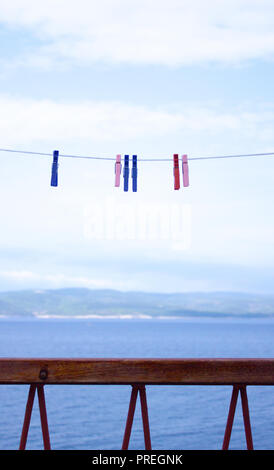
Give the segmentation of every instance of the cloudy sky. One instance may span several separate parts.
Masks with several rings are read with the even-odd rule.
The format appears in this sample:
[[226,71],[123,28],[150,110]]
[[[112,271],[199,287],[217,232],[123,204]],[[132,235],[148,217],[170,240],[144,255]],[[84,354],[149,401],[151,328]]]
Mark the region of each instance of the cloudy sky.
[[58,188],[50,188],[51,157],[0,152],[0,289],[53,288],[67,286],[164,291],[202,291],[229,290],[271,293],[274,280],[273,264],[274,260],[274,156],[189,161],[190,186],[174,192],[172,161],[148,162],[141,158],[172,159],[173,153],[188,154],[189,158],[226,155],[274,152],[274,64],[274,0],[130,0],[46,0],[0,0],[0,148],[50,153],[57,148],[61,154],[115,158],[116,154],[138,154],[138,191],[125,193],[114,185],[114,161],[60,158]]

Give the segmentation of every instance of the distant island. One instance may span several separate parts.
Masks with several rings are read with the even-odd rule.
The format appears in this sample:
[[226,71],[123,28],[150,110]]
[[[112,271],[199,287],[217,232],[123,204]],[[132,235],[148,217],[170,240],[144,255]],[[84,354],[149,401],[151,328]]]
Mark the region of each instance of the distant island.
[[201,316],[215,317],[220,316],[249,316],[253,318],[260,316],[274,316],[274,295],[253,294],[229,292],[191,293],[166,293],[126,292],[107,289],[96,290],[85,288],[63,288],[61,289],[12,291],[6,292],[0,292],[0,318],[115,318],[171,318]]

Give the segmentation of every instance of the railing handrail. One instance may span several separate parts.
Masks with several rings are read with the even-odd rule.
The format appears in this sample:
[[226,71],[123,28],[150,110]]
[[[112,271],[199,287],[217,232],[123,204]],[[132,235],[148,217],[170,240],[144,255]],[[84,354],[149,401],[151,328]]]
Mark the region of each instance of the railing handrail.
[[108,384],[112,385],[119,384],[174,385],[233,385],[237,384],[254,385],[274,385],[274,358],[134,358],[9,358],[0,358],[0,384],[28,384],[32,383],[41,384]]

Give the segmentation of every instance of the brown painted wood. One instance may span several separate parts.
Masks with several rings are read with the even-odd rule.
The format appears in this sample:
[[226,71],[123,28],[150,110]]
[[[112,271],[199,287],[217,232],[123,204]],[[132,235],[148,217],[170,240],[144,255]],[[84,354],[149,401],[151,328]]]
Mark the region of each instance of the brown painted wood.
[[95,359],[39,358],[2,358],[0,362],[0,384],[26,384],[33,383],[56,384],[145,384],[174,385],[178,384],[185,385],[226,385],[235,384],[258,385],[274,385],[274,359],[257,359],[245,358],[237,359],[221,358],[213,359],[209,358],[197,359],[144,359],[140,358],[134,359]]

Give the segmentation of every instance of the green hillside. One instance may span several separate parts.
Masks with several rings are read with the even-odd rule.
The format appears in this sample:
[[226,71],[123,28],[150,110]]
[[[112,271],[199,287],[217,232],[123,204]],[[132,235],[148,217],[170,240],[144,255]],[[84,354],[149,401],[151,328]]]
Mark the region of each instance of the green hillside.
[[67,289],[13,291],[0,293],[0,316],[11,317],[62,317],[113,316],[117,317],[127,315],[135,317],[150,316],[178,316],[205,315],[209,316],[226,315],[247,315],[251,316],[264,315],[274,315],[274,296],[265,295],[218,292],[214,293],[195,293],[167,294],[136,292],[124,292],[112,290],[96,290],[81,288],[65,288]]

